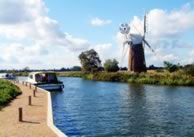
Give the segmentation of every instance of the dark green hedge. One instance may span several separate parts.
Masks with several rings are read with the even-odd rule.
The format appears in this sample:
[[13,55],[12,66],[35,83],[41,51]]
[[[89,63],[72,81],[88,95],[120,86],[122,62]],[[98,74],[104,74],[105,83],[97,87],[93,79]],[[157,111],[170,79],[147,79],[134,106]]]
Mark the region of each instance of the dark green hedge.
[[0,106],[6,105],[8,103],[13,99],[17,97],[16,96],[20,95],[21,93],[20,89],[16,86],[10,82],[5,80],[1,80],[0,78]]

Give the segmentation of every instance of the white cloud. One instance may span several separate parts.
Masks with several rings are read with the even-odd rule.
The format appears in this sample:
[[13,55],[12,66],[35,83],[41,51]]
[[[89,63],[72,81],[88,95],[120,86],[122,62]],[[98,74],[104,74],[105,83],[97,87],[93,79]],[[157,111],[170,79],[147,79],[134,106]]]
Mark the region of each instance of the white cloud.
[[189,30],[190,29],[194,28],[194,10],[190,9],[189,6],[186,10],[185,7],[179,10],[171,11],[170,12],[158,9],[151,10],[148,14],[148,24],[149,32],[151,36],[162,37],[166,38],[170,36],[174,36],[181,35],[179,34]]
[[92,19],[91,20],[91,25],[94,26],[102,26],[107,25],[112,23],[112,21],[111,20],[107,20],[101,19],[97,17],[96,17]]
[[103,44],[98,44],[94,46],[94,50],[95,49],[98,54],[99,52],[100,59],[103,61],[111,57],[112,57],[111,50],[112,52],[112,44],[110,43],[105,43]]
[[[47,10],[48,10],[45,6],[44,2],[41,0],[20,0],[20,3],[16,0],[2,0],[0,4],[3,10],[0,15],[0,36],[4,37],[8,39],[14,39],[22,42],[30,39],[32,41],[35,43],[43,45],[47,45],[49,44],[54,45],[69,46],[70,48],[74,47],[75,50],[77,45],[79,50],[80,49],[80,45],[87,45],[82,41],[86,41],[86,40],[79,38],[74,38],[72,35],[70,40],[68,36],[66,38],[66,36],[65,32],[61,31],[60,27],[57,21],[47,16]],[[15,6],[16,4],[16,8],[8,8],[8,6],[13,7]],[[18,8],[19,6],[21,10],[17,10]],[[73,45],[71,45],[75,43],[77,44]],[[17,17],[12,17],[15,16]]]
[[190,53],[191,54],[189,55],[194,57],[194,51],[193,49]]
[[62,31],[57,21],[51,18],[47,14],[48,10],[42,0],[0,0],[0,7],[1,10],[0,15],[0,36],[5,42],[1,43],[0,47],[1,61],[0,68],[19,68],[23,67],[28,66],[32,68],[48,68],[70,66],[74,63],[75,65],[79,63],[77,55],[73,54],[89,48],[90,44],[86,39],[80,38],[76,38],[70,34]]

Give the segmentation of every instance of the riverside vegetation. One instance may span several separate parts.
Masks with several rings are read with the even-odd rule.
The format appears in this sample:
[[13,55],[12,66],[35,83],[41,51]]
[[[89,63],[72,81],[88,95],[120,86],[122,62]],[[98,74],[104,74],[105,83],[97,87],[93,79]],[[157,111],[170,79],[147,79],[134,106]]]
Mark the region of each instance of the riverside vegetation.
[[11,101],[11,100],[15,98],[19,95],[21,94],[21,92],[19,88],[10,82],[5,80],[1,80],[0,78],[0,109],[5,105]]
[[[107,81],[118,82],[124,82],[142,84],[148,84],[167,85],[177,85],[190,86],[194,86],[194,75],[192,75],[194,71],[193,72],[194,69],[191,69],[187,68],[187,69],[175,71],[176,72],[169,72],[169,71],[165,69],[159,70],[151,70],[146,73],[131,73],[127,71],[110,72],[102,71],[92,73],[88,72],[80,71],[70,71],[56,72],[58,77],[78,77],[83,78],[89,80]],[[27,76],[27,73],[23,73],[19,72],[21,73],[16,73],[16,75],[21,76]]]
[[[132,73],[125,71],[118,71],[119,69],[122,70],[118,65],[118,61],[115,60],[117,59],[107,59],[102,68],[101,61],[98,54],[95,50],[92,49],[87,51],[82,52],[79,56],[80,62],[82,66],[80,69],[82,68],[82,71],[56,71],[58,76],[71,77],[79,77],[90,80],[109,81],[120,82],[124,82],[142,84],[148,84],[169,85],[177,85],[190,86],[194,86],[194,64],[190,64],[183,66],[179,64],[174,64],[167,61],[164,61],[164,68],[156,69],[152,64],[150,68],[154,70],[149,70],[145,73]],[[29,72],[19,72],[15,74],[21,76],[26,76]]]
[[71,77],[80,77],[89,80],[109,81],[116,82],[124,82],[140,84],[149,84],[168,85],[177,85],[190,86],[194,86],[194,77],[190,75],[185,74],[185,72],[181,71],[179,71],[171,73],[166,71],[162,72],[150,71],[146,73],[130,73],[126,71],[120,71],[118,72],[98,72],[94,73],[76,72],[57,72],[58,76]]

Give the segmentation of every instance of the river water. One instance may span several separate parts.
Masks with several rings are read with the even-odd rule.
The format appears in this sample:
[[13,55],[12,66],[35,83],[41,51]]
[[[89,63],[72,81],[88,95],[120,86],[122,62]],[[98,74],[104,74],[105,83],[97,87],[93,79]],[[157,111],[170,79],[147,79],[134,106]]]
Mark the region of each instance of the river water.
[[119,137],[142,136],[176,136],[174,137],[183,136],[194,136],[194,88],[190,87],[177,87],[163,86],[141,85],[128,84],[124,83],[101,82],[85,80],[78,78],[65,78],[61,77],[60,79],[64,82],[65,87],[63,92],[52,92],[53,113],[55,125],[66,134],[70,137]]

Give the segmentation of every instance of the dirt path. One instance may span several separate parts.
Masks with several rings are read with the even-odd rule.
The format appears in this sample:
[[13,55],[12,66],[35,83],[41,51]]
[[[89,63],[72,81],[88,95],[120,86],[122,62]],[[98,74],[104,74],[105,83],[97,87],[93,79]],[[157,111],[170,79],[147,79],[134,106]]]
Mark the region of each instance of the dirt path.
[[[0,137],[57,137],[57,136],[47,125],[47,93],[40,91],[36,92],[36,97],[33,97],[33,89],[29,89],[29,87],[27,87],[21,84],[15,84],[21,89],[22,93],[23,94],[19,96],[14,100],[6,107],[1,110],[0,113]],[[19,106],[23,108],[23,122],[19,122],[18,119],[18,110]],[[28,96],[32,96],[32,104],[30,107],[28,104]]]

